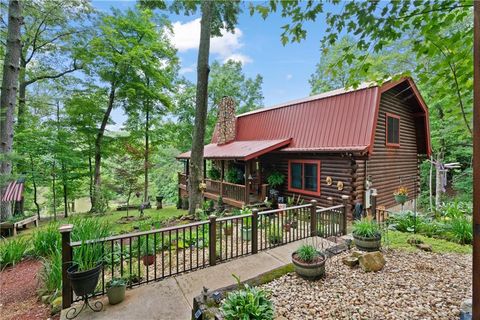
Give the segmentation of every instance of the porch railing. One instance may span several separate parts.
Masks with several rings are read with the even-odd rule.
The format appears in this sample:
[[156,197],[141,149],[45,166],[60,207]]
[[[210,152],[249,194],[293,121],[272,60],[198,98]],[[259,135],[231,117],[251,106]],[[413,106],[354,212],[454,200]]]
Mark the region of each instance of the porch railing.
[[178,172],[178,183],[183,185],[187,185],[188,181],[188,176],[185,174]]
[[70,280],[65,272],[84,245],[101,246],[104,257],[101,277],[95,293],[96,296],[105,294],[107,281],[115,277],[127,278],[129,288],[200,268],[204,268],[234,258],[250,254],[316,235],[325,237],[346,234],[346,203],[328,208],[318,208],[316,200],[312,200],[310,204],[260,212],[254,208],[251,214],[219,218],[212,216],[208,220],[172,227],[120,235],[101,239],[94,239],[83,242],[70,242],[71,225],[61,227],[62,239],[62,282],[63,308],[69,308],[72,303],[82,298],[73,296]]
[[223,190],[222,197],[229,198],[237,201],[241,201],[241,202],[245,201],[245,194],[246,190],[244,185],[235,184],[226,182],[221,182],[223,186]]

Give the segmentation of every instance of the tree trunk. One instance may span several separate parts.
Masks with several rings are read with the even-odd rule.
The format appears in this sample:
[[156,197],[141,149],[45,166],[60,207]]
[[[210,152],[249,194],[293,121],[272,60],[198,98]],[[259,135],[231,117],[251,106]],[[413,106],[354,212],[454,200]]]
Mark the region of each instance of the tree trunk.
[[146,112],[145,133],[145,146],[144,167],[144,202],[148,202],[148,186],[149,160],[149,119],[150,113],[149,115],[150,109],[149,102],[147,99]]
[[[17,0],[10,0],[9,3],[8,15],[7,42],[3,68],[2,83],[0,94],[0,150],[2,157],[0,168],[0,174],[5,178],[12,174],[12,164],[9,155],[12,151],[13,146],[14,126],[14,117],[19,71],[19,67],[21,52],[21,29],[22,19],[20,2]],[[12,216],[12,212],[10,204],[0,200],[0,219],[6,219]],[[6,187],[2,185],[0,191],[0,197],[3,197]]]
[[52,175],[52,183],[53,201],[53,210],[54,220],[55,222],[57,217],[56,206],[56,185],[55,168],[55,162],[53,162],[52,169],[53,174]]
[[436,158],[436,175],[435,177],[436,181],[436,186],[435,193],[436,191],[435,198],[435,206],[436,210],[438,210],[440,206],[441,200],[441,195],[443,190],[442,181],[442,175],[441,166],[443,163],[443,156],[440,152]]
[[19,79],[19,90],[18,99],[19,97],[18,106],[18,125],[21,129],[22,128],[24,124],[24,119],[26,104],[26,63],[23,57],[22,56],[20,64]]
[[38,203],[37,192],[36,180],[35,176],[35,172],[33,156],[30,154],[31,173],[32,177],[33,190],[34,194],[33,193],[34,199],[34,203],[36,207],[37,213],[38,218],[40,219],[40,207]]
[[209,57],[211,26],[211,14],[213,3],[212,1],[202,1],[202,8],[201,31],[199,49],[197,64],[197,78],[196,101],[195,123],[193,136],[191,156],[189,182],[189,214],[194,216],[196,208],[201,204],[202,199],[202,195],[199,189],[199,184],[201,183],[203,175],[203,162],[204,140],[207,112],[208,90]]
[[96,205],[97,207],[98,196],[97,196],[100,191],[101,185],[101,156],[102,158],[101,149],[102,142],[104,135],[105,129],[109,119],[114,103],[116,90],[115,83],[111,82],[108,104],[107,108],[104,114],[100,128],[99,128],[95,142],[95,156],[94,179],[94,189],[93,196],[92,207],[91,211],[95,211]]
[[89,161],[89,194],[91,206],[91,211],[93,208],[94,201],[93,198],[94,198],[93,191],[93,183],[94,185],[93,178],[93,170],[92,161],[91,146],[89,146],[88,163]]
[[62,177],[63,191],[64,209],[64,217],[68,217],[68,198],[67,193],[68,195],[67,188],[66,169],[64,162],[62,160]]

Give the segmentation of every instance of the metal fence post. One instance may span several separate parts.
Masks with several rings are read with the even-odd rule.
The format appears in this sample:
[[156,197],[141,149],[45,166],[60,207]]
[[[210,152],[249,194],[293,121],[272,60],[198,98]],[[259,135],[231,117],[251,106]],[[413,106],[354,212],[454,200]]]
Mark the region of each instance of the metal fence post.
[[343,211],[342,231],[342,234],[345,235],[347,234],[347,218],[348,210],[349,196],[345,195],[342,195]]
[[209,220],[209,262],[210,266],[212,266],[216,264],[216,218],[218,218],[214,215],[210,215]]
[[317,200],[311,200],[310,203],[311,203],[310,212],[310,222],[311,226],[310,235],[313,237],[317,235],[318,234],[317,225],[317,216],[316,212],[317,206]]
[[252,248],[252,254],[254,254],[258,253],[258,209],[254,208],[253,210],[252,208],[252,238],[251,242]]
[[72,248],[70,245],[70,237],[73,226],[71,223],[66,225],[62,225],[59,229],[61,234],[62,244],[62,309],[70,308],[73,301],[72,287],[70,281],[67,276],[67,269],[71,266],[72,260]]

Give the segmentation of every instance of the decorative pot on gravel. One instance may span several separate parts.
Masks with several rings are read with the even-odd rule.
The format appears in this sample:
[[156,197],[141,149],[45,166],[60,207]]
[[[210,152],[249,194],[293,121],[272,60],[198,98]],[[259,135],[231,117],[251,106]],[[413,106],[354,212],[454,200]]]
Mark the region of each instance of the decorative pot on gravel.
[[122,278],[113,278],[113,279],[106,283],[107,291],[107,297],[108,295],[109,304],[114,305],[119,303],[123,301],[125,297],[126,285],[126,281]]
[[379,251],[381,244],[381,233],[378,224],[374,221],[368,218],[364,218],[359,221],[355,222],[353,226],[353,232],[352,232],[355,244],[358,249],[364,251]]
[[155,259],[155,250],[153,241],[150,240],[150,238],[147,242],[146,239],[142,239],[143,241],[141,245],[142,257],[142,261],[145,266],[151,265],[154,263]]
[[325,275],[325,266],[326,256],[311,245],[304,244],[297,249],[292,255],[292,262],[294,266],[296,273],[303,278],[310,280],[315,280],[321,278]]
[[245,218],[244,219],[242,229],[242,235],[243,241],[251,241],[252,237],[251,219]]
[[232,235],[233,231],[233,225],[230,223],[226,223],[223,229],[224,229],[224,234],[227,236]]

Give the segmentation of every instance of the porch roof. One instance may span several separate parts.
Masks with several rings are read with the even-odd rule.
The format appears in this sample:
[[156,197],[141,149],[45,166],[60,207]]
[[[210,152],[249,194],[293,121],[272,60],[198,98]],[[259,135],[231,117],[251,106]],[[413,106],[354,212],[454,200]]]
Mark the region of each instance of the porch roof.
[[[217,145],[215,142],[204,146],[204,159],[234,159],[247,161],[267,153],[286,146],[291,142],[291,138],[286,139],[266,140],[253,140],[235,141],[222,145]],[[186,159],[190,158],[190,150],[177,156],[178,159]]]

